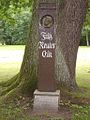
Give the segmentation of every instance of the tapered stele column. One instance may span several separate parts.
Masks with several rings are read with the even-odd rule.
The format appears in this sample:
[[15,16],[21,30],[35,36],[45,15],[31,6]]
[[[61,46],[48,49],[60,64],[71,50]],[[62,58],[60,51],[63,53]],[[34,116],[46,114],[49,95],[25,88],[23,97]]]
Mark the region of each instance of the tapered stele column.
[[38,74],[38,91],[37,89],[34,93],[34,110],[37,111],[48,111],[46,110],[52,111],[50,110],[58,111],[58,108],[60,93],[61,92],[56,90],[55,72],[55,50],[56,46],[55,42],[56,38],[56,17],[56,3],[40,3],[38,9],[38,13],[39,17],[38,22],[39,42],[39,49],[38,47],[39,53],[39,57]]
[[48,91],[50,92],[51,90],[51,92],[56,90],[55,75],[55,47],[56,47],[55,43],[56,27],[56,4],[54,3],[50,4],[49,2],[48,4],[42,3],[44,4],[40,4],[39,7],[38,14],[39,12],[39,37],[40,35],[39,42],[39,64],[38,69],[39,67],[38,72],[38,90],[46,92]]

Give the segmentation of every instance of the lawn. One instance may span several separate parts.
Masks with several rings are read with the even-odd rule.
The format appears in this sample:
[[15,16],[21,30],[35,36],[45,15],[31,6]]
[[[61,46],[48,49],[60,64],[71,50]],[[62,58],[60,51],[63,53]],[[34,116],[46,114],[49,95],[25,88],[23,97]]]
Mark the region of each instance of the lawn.
[[78,51],[77,62],[76,72],[76,76],[77,82],[79,86],[87,89],[87,91],[83,94],[82,95],[82,96],[89,97],[90,99],[90,47],[80,47]]
[[24,51],[25,46],[21,45],[16,45],[18,46],[13,45],[15,46],[0,46],[0,81],[4,81],[7,80],[11,78],[18,73],[22,62]]
[[[14,46],[0,46],[0,81],[5,81],[11,78],[16,74],[19,72],[20,68],[23,58],[25,46],[21,45],[16,45],[18,46],[12,45]],[[90,54],[90,47],[79,47],[78,55],[77,58],[76,75],[77,82],[79,86],[85,88],[85,92],[83,93],[77,94],[90,99]],[[30,116],[26,115],[24,115],[22,109],[15,106],[10,106],[6,107],[6,106],[4,107],[0,107],[0,120],[12,120],[10,119],[17,120],[42,120],[38,118],[37,119],[37,115],[36,117],[30,118]],[[72,120],[90,120],[90,106],[86,106],[72,105],[71,108],[73,112]],[[53,118],[49,120],[63,120],[64,119],[55,119]],[[48,117],[48,120],[50,119]]]

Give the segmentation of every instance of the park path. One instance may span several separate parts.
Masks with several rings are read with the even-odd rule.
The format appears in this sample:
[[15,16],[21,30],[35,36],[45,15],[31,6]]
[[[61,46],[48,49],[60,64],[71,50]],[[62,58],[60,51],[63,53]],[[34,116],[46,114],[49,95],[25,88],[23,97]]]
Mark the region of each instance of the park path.
[[81,47],[80,49],[79,47],[77,58],[77,66],[80,65],[78,66],[86,65],[84,66],[90,65],[90,47]]
[[[24,53],[24,50],[0,50],[0,63],[7,62],[22,62],[23,57]],[[82,48],[79,48],[77,58],[77,65],[81,65],[84,64],[82,65],[86,64],[85,65],[89,63],[90,63],[90,46],[89,48],[85,47],[87,48],[80,47]]]
[[11,62],[22,62],[24,51],[22,50],[1,50],[0,53],[0,63]]

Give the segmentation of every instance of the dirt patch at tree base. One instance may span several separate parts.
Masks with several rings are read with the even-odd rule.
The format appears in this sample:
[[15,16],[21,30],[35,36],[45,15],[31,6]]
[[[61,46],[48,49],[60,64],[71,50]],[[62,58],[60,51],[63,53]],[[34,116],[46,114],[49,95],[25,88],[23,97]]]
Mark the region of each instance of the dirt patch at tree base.
[[31,120],[35,119],[36,120],[71,120],[72,116],[72,112],[69,107],[63,106],[61,106],[58,112],[44,112],[43,114],[41,110],[41,112],[39,111],[40,112],[36,111],[38,112],[34,112],[32,111],[34,110],[30,109],[24,111],[25,113],[26,114],[30,116]]

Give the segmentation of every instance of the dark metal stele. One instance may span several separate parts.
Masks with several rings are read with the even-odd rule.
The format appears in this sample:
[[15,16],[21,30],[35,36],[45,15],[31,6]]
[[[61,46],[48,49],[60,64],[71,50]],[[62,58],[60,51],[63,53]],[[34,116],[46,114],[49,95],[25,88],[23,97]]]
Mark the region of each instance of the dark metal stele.
[[39,49],[38,47],[39,53],[39,57],[38,74],[38,90],[41,91],[50,92],[54,92],[56,90],[55,73],[55,50],[56,46],[55,42],[56,28],[56,3],[40,3],[39,6],[38,10],[39,20],[38,18],[39,22],[38,21],[39,25],[38,26],[39,30],[38,28],[39,36]]

